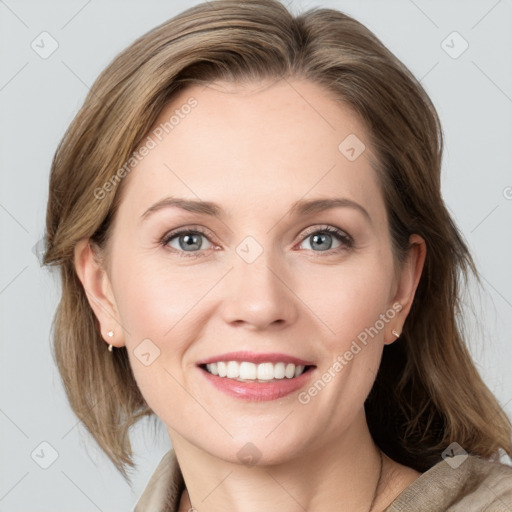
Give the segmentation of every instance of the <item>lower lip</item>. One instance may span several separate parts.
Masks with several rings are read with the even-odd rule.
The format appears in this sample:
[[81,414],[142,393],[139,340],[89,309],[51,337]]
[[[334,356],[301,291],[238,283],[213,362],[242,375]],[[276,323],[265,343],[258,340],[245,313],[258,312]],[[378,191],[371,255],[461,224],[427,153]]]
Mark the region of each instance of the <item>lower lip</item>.
[[315,368],[311,368],[297,377],[290,379],[287,378],[265,382],[242,382],[225,377],[221,377],[213,375],[200,367],[200,370],[212,385],[227,394],[233,397],[249,401],[267,401],[279,399],[296,391],[303,387],[310,378]]

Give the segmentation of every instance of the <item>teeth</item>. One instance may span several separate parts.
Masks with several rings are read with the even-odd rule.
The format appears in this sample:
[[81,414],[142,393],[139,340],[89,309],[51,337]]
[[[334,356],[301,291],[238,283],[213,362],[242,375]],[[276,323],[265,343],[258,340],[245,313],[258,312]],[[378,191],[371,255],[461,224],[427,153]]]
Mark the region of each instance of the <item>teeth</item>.
[[221,377],[226,377],[227,375],[227,366],[225,362],[218,362],[217,365],[218,375]]
[[227,363],[227,377],[230,378],[238,378],[240,374],[239,365],[240,364],[235,361],[231,361]]
[[258,365],[258,369],[257,374],[258,380],[272,380],[274,377],[274,365],[271,363],[262,363]]
[[285,374],[286,378],[293,378],[295,375],[295,365],[293,364],[287,364],[285,371]]
[[208,365],[209,369],[209,372],[214,375],[219,375],[219,373],[217,363],[213,363]]
[[278,363],[274,365],[274,377],[277,379],[283,379],[285,376],[285,364],[283,363]]
[[305,371],[305,366],[301,365],[297,365],[290,363],[279,362],[275,364],[271,363],[267,363],[255,364],[251,362],[247,362],[227,361],[207,364],[206,368],[209,373],[223,377],[245,381],[250,380],[268,381],[276,379],[280,380],[285,378],[289,379],[300,376]]
[[239,377],[245,379],[250,380],[254,380],[257,378],[258,372],[256,364],[249,362],[242,362],[239,366]]

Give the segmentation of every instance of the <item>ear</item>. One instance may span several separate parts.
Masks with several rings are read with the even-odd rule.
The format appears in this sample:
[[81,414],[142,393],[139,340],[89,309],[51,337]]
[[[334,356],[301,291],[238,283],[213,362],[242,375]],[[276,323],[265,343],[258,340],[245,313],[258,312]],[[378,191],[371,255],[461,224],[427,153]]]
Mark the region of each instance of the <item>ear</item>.
[[[398,338],[403,329],[403,326],[412,306],[416,290],[422,274],[426,256],[426,244],[423,238],[418,235],[412,234],[409,240],[410,248],[399,272],[397,276],[397,286],[393,304],[393,309],[398,312],[392,321],[388,324],[390,332],[386,334],[385,340],[385,344],[390,344]],[[398,307],[399,303],[400,309]]]
[[[103,339],[109,344],[117,347],[124,346],[124,337],[123,330],[119,321],[119,317],[110,281],[106,271],[91,246],[87,238],[78,242],[75,248],[74,255],[74,263],[76,272],[81,282],[90,305],[95,315],[99,322]],[[114,332],[112,336],[107,335],[110,332]]]

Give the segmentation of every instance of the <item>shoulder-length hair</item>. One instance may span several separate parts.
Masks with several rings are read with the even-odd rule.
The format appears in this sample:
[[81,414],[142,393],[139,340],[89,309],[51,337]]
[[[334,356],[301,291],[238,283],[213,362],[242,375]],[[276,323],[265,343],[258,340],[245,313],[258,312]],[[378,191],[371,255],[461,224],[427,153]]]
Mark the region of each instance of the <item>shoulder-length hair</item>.
[[[165,105],[188,84],[225,80],[235,82],[298,77],[322,86],[327,93],[351,108],[366,126],[368,139],[378,159],[374,164],[387,210],[395,259],[399,264],[407,251],[410,234],[418,234],[427,242],[426,262],[410,313],[399,340],[385,348],[380,369],[365,405],[370,431],[378,446],[394,460],[423,472],[439,461],[443,450],[455,440],[468,452],[487,458],[497,457],[502,449],[512,456],[510,422],[479,375],[464,343],[461,327],[461,290],[470,275],[478,276],[467,246],[445,207],[439,187],[443,142],[442,129],[435,108],[419,82],[370,30],[352,18],[336,10],[316,8],[295,16],[276,0],[233,1],[219,0],[196,5],[148,32],[119,54],[99,76],[59,145],[52,163],[47,211],[45,264],[60,266],[62,295],[53,323],[54,354],[72,409],[122,474],[126,476],[127,467],[134,467],[128,429],[142,417],[153,414],[136,385],[125,347],[108,353],[97,322],[74,267],[74,248],[80,239],[89,239],[102,249],[108,240],[124,181],[112,179],[143,141]],[[111,183],[106,194],[104,184]]]

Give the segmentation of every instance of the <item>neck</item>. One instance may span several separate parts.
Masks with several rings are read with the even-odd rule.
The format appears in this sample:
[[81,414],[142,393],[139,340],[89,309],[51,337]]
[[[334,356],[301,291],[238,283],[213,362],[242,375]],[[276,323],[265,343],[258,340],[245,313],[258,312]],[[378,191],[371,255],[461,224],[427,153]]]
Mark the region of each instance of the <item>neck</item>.
[[364,419],[354,425],[338,439],[316,439],[309,448],[283,462],[248,466],[219,458],[189,443],[174,431],[169,433],[188,491],[182,499],[180,511],[192,508],[204,512],[218,512],[227,510],[249,512],[264,510],[270,512],[286,510],[329,512],[343,510],[353,512],[374,512],[382,503],[382,498],[379,494],[386,466],[382,467],[382,455],[373,442]]

